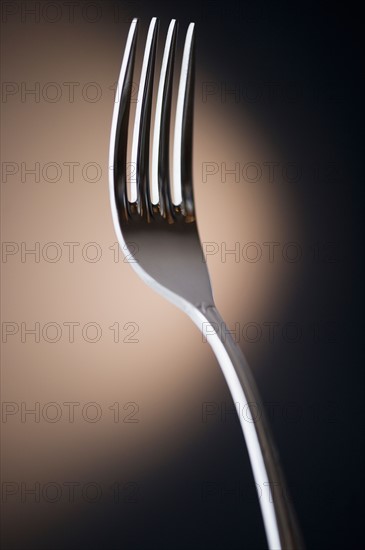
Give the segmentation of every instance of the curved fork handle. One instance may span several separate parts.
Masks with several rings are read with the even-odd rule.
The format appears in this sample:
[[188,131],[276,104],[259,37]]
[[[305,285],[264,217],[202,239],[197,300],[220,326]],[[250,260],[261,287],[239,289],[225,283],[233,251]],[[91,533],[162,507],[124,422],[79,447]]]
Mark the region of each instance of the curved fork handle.
[[[275,447],[273,443],[267,422],[262,413],[259,420],[251,422],[239,415],[240,422],[247,447],[250,461],[255,481],[260,491],[259,498],[268,544],[270,550],[298,550],[304,548],[294,511],[290,503],[286,486]],[[224,322],[215,306],[198,309],[207,321],[199,327],[211,346],[221,367],[235,404],[245,405],[250,409],[251,418],[255,419],[255,412],[251,405],[263,412],[257,388],[246,360],[241,350],[235,343],[230,333],[226,331]]]

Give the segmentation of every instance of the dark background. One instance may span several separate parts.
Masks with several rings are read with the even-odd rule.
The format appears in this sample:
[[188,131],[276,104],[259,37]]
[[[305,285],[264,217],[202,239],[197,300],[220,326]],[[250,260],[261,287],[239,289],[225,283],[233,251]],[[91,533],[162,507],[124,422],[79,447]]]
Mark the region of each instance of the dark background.
[[[165,27],[172,16],[178,20],[183,30],[191,20],[197,24],[197,61],[229,84],[238,83],[267,91],[267,83],[275,83],[273,97],[243,101],[245,112],[249,111],[287,157],[303,166],[319,166],[320,174],[302,177],[299,184],[290,188],[292,199],[306,221],[304,246],[319,245],[318,261],[308,261],[285,318],[299,320],[303,323],[325,322],[326,333],[295,347],[279,341],[272,346],[272,378],[258,381],[264,402],[291,402],[302,405],[300,422],[292,415],[287,422],[278,421],[268,412],[306,544],[309,549],[361,548],[363,543],[363,332],[362,212],[363,184],[362,161],[362,106],[364,94],[361,72],[359,32],[354,27],[360,15],[346,4],[217,1],[130,2],[131,10],[145,22],[157,15]],[[145,498],[115,506],[96,506],[76,522],[61,525],[58,533],[53,529],[32,543],[34,548],[75,548],[180,549],[265,548],[266,544],[258,504],[238,421],[230,418],[226,422],[213,424],[201,444],[166,471],[156,472],[153,478],[141,480]],[[211,480],[214,485],[206,500],[202,497],[202,480]],[[225,399],[229,407],[228,390]]]
[[[197,62],[211,69],[229,84],[242,83],[245,90],[267,90],[266,83],[275,83],[273,97],[243,102],[244,106],[271,135],[288,157],[304,167],[317,166],[320,175],[303,177],[298,185],[291,189],[299,209],[305,212],[307,245],[319,244],[319,262],[308,262],[305,274],[287,313],[287,319],[300,319],[303,323],[317,321],[333,328],[333,334],[321,334],[317,341],[307,342],[300,348],[278,343],[274,346],[272,379],[260,383],[264,403],[288,398],[303,405],[303,421],[271,422],[307,547],[311,549],[358,548],[362,547],[363,497],[363,370],[362,321],[363,275],[361,267],[363,175],[362,170],[362,123],[363,83],[361,77],[359,33],[355,30],[356,10],[332,3],[212,1],[198,2],[138,2],[135,7],[136,16],[148,22],[149,16],[159,16],[165,27],[171,17],[177,18],[183,30],[192,19],[197,24]],[[238,420],[217,425],[192,455],[181,457],[181,463],[151,480],[149,495],[155,495],[144,511],[138,506],[123,513],[123,548],[265,548],[265,540],[249,467],[242,468],[243,447]],[[97,538],[86,542],[88,546],[120,547],[120,514],[114,510],[115,516],[97,514]],[[214,479],[213,495],[202,503],[199,483],[201,479]],[[85,529],[80,529],[80,544],[85,540],[90,518],[85,518]]]

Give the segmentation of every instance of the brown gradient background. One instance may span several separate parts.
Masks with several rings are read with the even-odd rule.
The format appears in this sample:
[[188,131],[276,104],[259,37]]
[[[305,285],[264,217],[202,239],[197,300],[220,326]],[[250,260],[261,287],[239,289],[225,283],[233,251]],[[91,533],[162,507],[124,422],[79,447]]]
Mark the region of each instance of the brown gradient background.
[[[103,501],[96,505],[85,503],[76,492],[76,504],[70,504],[64,494],[59,503],[21,503],[19,494],[7,500],[2,513],[4,550],[51,547],[64,548],[84,547],[71,536],[83,520],[92,539],[93,523],[89,509],[94,506],[96,522],[118,514],[102,507],[113,483],[137,482],[142,497],[132,509],[121,511],[121,541],[108,538],[108,548],[170,547],[171,539],[152,535],[151,547],[132,540],[159,501],[157,489],[171,500],[163,505],[175,507],[180,495],[170,486],[171,478],[182,484],[189,482],[189,463],[199,450],[209,449],[209,475],[205,471],[207,455],[194,479],[191,497],[198,499],[202,482],[220,479],[218,470],[229,470],[232,458],[229,448],[242,451],[242,475],[250,496],[253,490],[248,463],[237,425],[230,422],[228,429],[216,419],[206,425],[200,420],[203,402],[231,402],[216,359],[188,318],[145,285],[126,262],[114,262],[110,248],[115,242],[108,197],[108,150],[114,91],[130,19],[130,4],[119,22],[114,21],[113,4],[104,3],[102,19],[92,24],[76,14],[73,25],[64,19],[56,23],[22,23],[18,14],[3,24],[2,81],[27,84],[57,82],[64,90],[59,102],[35,101],[30,95],[22,103],[19,92],[2,104],[2,160],[30,165],[55,162],[64,167],[58,182],[36,181],[30,174],[22,184],[19,173],[2,182],[2,242],[36,243],[58,242],[64,254],[56,264],[30,257],[22,264],[19,253],[2,264],[2,322],[33,323],[96,322],[102,327],[102,337],[96,344],[83,341],[80,326],[75,329],[75,343],[69,343],[65,326],[59,343],[35,342],[31,335],[23,344],[18,333],[2,346],[2,401],[28,404],[58,402],[64,414],[58,423],[34,422],[30,415],[23,424],[18,413],[2,424],[2,480],[31,485],[35,483],[96,482],[103,486]],[[227,243],[229,249],[237,242],[302,242],[307,214],[287,184],[258,182],[222,183],[220,172],[202,183],[203,162],[233,163],[285,161],[273,135],[267,134],[245,106],[201,99],[202,82],[221,80],[210,63],[205,63],[198,50],[194,142],[194,182],[200,235],[203,242]],[[239,324],[298,321],[287,310],[303,284],[303,262],[290,264],[280,257],[272,264],[266,255],[258,263],[235,262],[230,255],[224,263],[218,253],[208,261],[216,302],[229,326]],[[292,381],[301,382],[294,356],[304,350],[291,347],[286,365],[273,361],[273,346],[265,337],[257,344],[240,341],[267,401],[298,403]],[[103,412],[100,422],[84,422],[78,408],[74,423],[68,422],[64,402],[98,402]],[[292,463],[289,482],[302,478],[294,457],[305,452],[293,426],[288,425],[291,452],[278,440],[284,463]],[[85,181],[78,166],[75,170],[75,181],[70,183],[64,161],[85,164],[93,161],[102,167],[102,176],[96,183]],[[114,422],[109,407],[114,403],[137,402],[139,423]],[[114,342],[110,326],[114,323],[138,323],[138,343]],[[98,82],[103,93],[99,101],[92,103],[84,100],[80,90],[87,82]],[[81,248],[92,241],[102,247],[101,260],[93,264],[82,259]],[[64,242],[79,242],[74,263],[69,262]],[[196,529],[209,529],[209,522],[202,512],[200,522],[189,518],[189,507],[184,508],[188,521],[196,521]],[[70,103],[63,82],[80,82]],[[257,503],[244,501],[243,509],[251,511],[259,527]],[[160,64],[162,44],[169,19],[162,20],[157,68]],[[270,391],[271,380],[284,378],[282,390]],[[140,30],[140,53],[149,18],[147,14]],[[261,532],[247,549],[264,544]],[[184,23],[180,31],[178,51],[181,56]],[[236,529],[253,536],[246,523]],[[225,437],[232,439],[224,454]]]

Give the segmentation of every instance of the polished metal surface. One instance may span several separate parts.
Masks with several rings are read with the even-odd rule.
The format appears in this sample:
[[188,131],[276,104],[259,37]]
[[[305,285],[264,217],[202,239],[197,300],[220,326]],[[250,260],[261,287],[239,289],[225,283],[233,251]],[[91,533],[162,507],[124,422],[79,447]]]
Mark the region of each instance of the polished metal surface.
[[[175,119],[172,170],[169,165],[170,120],[177,24],[173,19],[168,30],[158,87],[152,144],[150,148],[151,118],[158,22],[155,17],[150,24],[144,53],[132,139],[130,181],[127,175],[127,154],[129,115],[134,62],[137,40],[137,21],[133,20],[128,37],[119,78],[112,123],[109,164],[110,168],[110,196],[114,227],[122,250],[139,276],[150,286],[188,314],[193,321],[206,336],[219,362],[235,403],[245,404],[249,407],[259,405],[260,401],[256,386],[248,365],[240,349],[223,329],[223,321],[215,306],[208,272],[199,237],[194,207],[192,172],[192,149],[194,70],[194,25],[190,24],[186,37],[181,69]],[[241,426],[245,438],[255,482],[262,489],[269,485],[272,490],[272,499],[261,496],[260,503],[269,549],[297,549],[303,546],[278,459],[265,419],[261,417],[257,422],[248,422],[240,417]]]

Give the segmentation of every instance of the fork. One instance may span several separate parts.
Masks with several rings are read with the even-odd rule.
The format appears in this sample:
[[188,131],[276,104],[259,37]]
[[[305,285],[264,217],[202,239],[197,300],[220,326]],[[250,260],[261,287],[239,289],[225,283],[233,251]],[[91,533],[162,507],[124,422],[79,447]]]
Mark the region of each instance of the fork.
[[[184,45],[175,114],[172,177],[170,177],[169,148],[173,77],[178,23],[172,19],[168,29],[162,61],[156,101],[151,152],[150,145],[152,98],[158,27],[158,18],[152,18],[148,31],[140,76],[131,148],[131,162],[127,164],[128,133],[133,72],[137,41],[137,19],[133,20],[130,27],[119,77],[112,121],[109,157],[109,188],[113,223],[119,243],[125,255],[132,259],[131,264],[142,280],[188,315],[210,343],[222,370],[235,404],[245,405],[255,419],[255,409],[260,403],[257,388],[243,353],[226,330],[223,320],[215,306],[207,267],[202,251],[196,220],[193,192],[192,163],[193,100],[194,88],[194,23],[189,24]],[[239,415],[258,495],[269,549],[297,549],[303,547],[295,515],[289,499],[278,457],[265,418],[249,422]],[[128,165],[131,169],[127,176]]]

